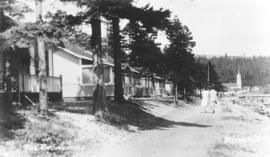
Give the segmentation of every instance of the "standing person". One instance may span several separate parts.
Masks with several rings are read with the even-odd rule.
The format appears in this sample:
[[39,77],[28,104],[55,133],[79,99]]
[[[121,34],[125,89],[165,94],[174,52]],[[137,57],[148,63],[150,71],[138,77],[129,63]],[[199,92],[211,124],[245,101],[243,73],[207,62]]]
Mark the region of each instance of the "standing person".
[[213,89],[211,89],[209,95],[210,95],[209,106],[210,109],[212,113],[215,113],[215,105],[216,105],[218,100],[217,96],[217,92]]
[[203,107],[203,111],[201,112],[206,113],[207,111],[207,106],[209,105],[209,101],[210,95],[209,94],[209,90],[204,90],[202,91],[202,95],[201,106]]

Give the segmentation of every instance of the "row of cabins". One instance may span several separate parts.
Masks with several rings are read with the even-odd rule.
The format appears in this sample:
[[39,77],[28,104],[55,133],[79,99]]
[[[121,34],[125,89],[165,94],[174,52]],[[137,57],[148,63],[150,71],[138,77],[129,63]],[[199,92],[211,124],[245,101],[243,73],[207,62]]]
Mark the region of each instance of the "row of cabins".
[[154,75],[143,75],[140,71],[141,68],[135,68],[130,66],[126,63],[122,64],[123,77],[122,79],[125,96],[126,95],[130,97],[145,97],[162,96],[166,96],[170,95],[172,86],[171,83],[160,77],[153,74]]
[[[93,91],[95,87],[95,82],[94,82],[92,53],[71,43],[66,41],[56,48],[47,47],[46,52],[47,76],[47,87],[49,98],[52,100],[60,100],[69,101],[90,99],[93,95]],[[39,90],[38,75],[38,64],[36,60],[29,58],[37,58],[36,43],[32,43],[27,49],[14,49],[16,50],[9,49],[4,51],[0,49],[0,93],[5,93],[7,86],[6,80],[7,75],[11,76],[13,92],[18,101],[22,101],[26,96],[32,98],[38,97]],[[123,64],[122,68],[123,74],[123,84],[124,94],[128,97],[151,97],[156,96],[169,95],[170,93],[171,83],[166,83],[163,78],[154,75],[152,76],[142,76],[139,70],[130,66],[127,64]],[[105,82],[107,96],[113,97],[114,93],[114,70],[113,60],[110,56],[103,57]]]

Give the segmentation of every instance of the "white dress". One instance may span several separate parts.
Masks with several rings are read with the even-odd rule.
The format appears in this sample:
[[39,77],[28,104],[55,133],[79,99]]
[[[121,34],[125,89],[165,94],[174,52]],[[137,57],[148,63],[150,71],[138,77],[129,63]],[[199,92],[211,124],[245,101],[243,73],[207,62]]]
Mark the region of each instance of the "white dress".
[[210,101],[211,105],[218,103],[217,102],[217,92],[216,91],[212,89],[211,91],[210,89]]
[[204,107],[208,105],[209,101],[209,90],[203,90],[202,93],[202,97],[201,106]]

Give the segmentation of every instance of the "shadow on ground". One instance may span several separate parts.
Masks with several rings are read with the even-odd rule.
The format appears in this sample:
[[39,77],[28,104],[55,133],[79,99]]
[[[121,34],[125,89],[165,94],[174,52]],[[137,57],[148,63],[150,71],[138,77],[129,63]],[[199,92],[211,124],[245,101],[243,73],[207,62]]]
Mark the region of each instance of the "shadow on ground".
[[72,113],[83,114],[87,114],[91,113],[91,111],[92,101],[89,101],[85,102],[69,102],[61,103],[63,102],[57,103],[55,103],[51,104],[50,108],[53,109],[54,109],[58,111],[63,111]]
[[0,96],[0,141],[4,141],[6,140],[13,139],[14,135],[13,133],[14,131],[15,130],[23,128],[24,122],[25,122],[25,118],[24,118],[13,109],[12,108],[11,104],[7,104],[6,98],[4,96]]
[[[125,126],[130,125],[138,127],[139,130],[145,130],[160,129],[160,130],[177,126],[192,127],[197,127],[201,128],[212,127],[208,125],[207,125],[185,122],[178,122],[169,120],[159,117],[157,117],[147,112],[147,110],[143,105],[143,103],[139,102],[127,102],[120,104],[116,103],[112,101],[108,101],[109,103],[109,107],[111,119],[111,124],[121,127]],[[89,106],[91,102],[87,102],[89,103],[77,103],[79,104],[72,103],[68,103],[64,105],[58,105],[54,107],[56,110],[60,111],[64,111],[74,113],[85,114],[92,113],[90,112],[89,111]]]
[[184,122],[178,122],[165,119],[146,112],[147,110],[143,105],[142,103],[134,102],[125,102],[127,103],[121,105],[114,103],[110,106],[112,113],[116,114],[124,118],[124,122],[125,122],[130,125],[136,126],[141,130],[163,129],[170,128],[175,126],[194,127],[198,127],[202,128],[211,127],[207,125],[206,125]]

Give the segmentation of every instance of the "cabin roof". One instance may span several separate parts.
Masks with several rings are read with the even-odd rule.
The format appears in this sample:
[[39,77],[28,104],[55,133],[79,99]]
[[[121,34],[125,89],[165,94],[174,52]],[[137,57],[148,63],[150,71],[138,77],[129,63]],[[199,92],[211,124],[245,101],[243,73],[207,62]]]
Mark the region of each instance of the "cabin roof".
[[89,52],[88,52],[82,48],[68,41],[63,41],[62,44],[61,48],[60,46],[59,48],[68,52],[69,53],[73,53],[71,54],[77,57],[87,59],[92,60],[93,54]]
[[121,66],[122,70],[126,71],[124,70],[127,70],[131,72],[139,74],[140,73],[136,68],[132,67],[127,63],[122,63],[122,68]]
[[[93,53],[79,46],[68,41],[62,41],[62,46],[59,46],[58,48],[63,51],[68,53],[76,57],[92,61],[93,59]],[[105,65],[114,66],[114,64],[110,61],[106,59],[103,58],[103,61]]]
[[[122,67],[121,67],[123,71],[126,71],[124,72],[129,71],[130,71],[130,72],[138,74],[143,74],[141,73],[142,69],[143,68],[137,67],[132,67],[127,63],[122,63]],[[153,75],[154,78],[159,80],[163,80],[165,79],[161,77],[156,74],[153,74]],[[152,74],[150,75],[149,73],[148,75],[146,74],[142,76],[147,77],[153,76],[152,75]]]

